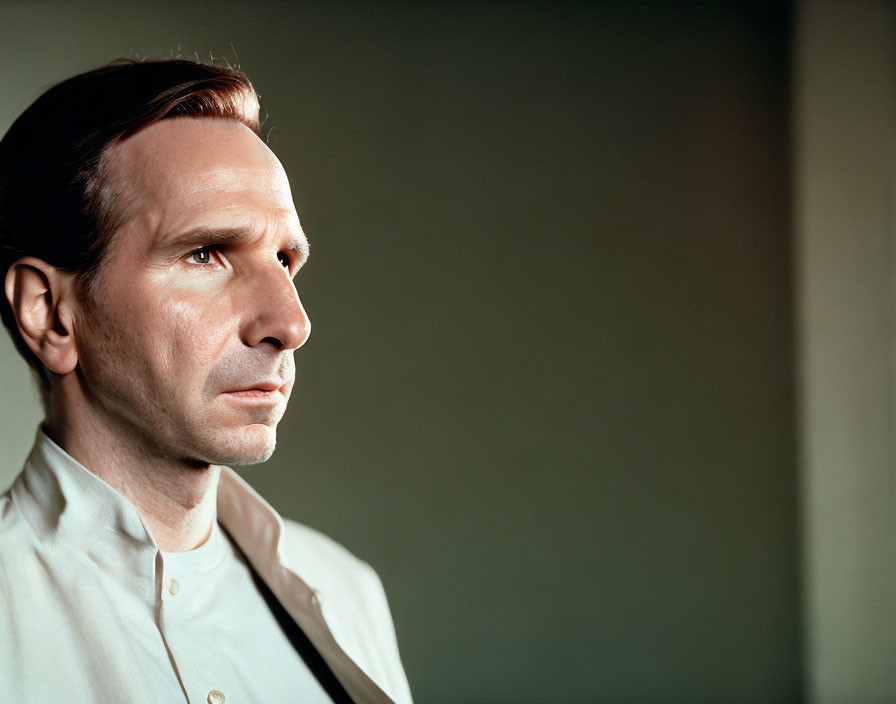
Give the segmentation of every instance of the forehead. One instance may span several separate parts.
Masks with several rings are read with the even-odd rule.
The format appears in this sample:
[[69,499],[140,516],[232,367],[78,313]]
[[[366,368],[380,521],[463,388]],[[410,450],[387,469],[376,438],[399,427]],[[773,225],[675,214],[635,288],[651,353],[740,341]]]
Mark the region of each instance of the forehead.
[[122,199],[122,229],[138,228],[145,237],[152,234],[161,237],[196,225],[223,226],[229,225],[266,229],[275,228],[301,232],[286,175],[280,163],[268,147],[245,125],[233,120],[213,118],[172,118],[150,125],[114,148],[107,161],[108,175],[113,189]]

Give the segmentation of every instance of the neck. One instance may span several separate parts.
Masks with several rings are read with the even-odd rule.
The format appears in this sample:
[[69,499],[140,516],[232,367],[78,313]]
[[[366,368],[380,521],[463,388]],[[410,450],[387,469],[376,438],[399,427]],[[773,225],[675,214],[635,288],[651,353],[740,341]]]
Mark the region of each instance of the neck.
[[87,413],[74,413],[57,399],[48,401],[44,429],[51,438],[74,459],[111,486],[133,504],[153,539],[162,552],[184,552],[202,545],[209,537],[216,515],[216,497],[220,468],[214,465],[198,465],[158,456],[134,437],[123,437]]

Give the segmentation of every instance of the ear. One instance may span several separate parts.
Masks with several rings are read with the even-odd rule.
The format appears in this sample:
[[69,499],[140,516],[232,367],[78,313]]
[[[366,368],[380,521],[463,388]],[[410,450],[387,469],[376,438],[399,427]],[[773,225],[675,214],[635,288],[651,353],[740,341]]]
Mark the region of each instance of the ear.
[[15,317],[20,335],[31,351],[41,360],[48,370],[57,374],[68,374],[76,368],[78,359],[74,336],[72,297],[72,274],[63,271],[35,257],[24,257],[12,264],[6,273],[5,292]]

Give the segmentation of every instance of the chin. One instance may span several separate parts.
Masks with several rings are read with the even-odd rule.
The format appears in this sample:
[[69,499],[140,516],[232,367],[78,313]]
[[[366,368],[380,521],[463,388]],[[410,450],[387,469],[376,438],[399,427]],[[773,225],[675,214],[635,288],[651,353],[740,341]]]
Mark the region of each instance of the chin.
[[254,424],[241,428],[236,431],[223,432],[215,445],[212,453],[214,457],[213,464],[234,465],[249,465],[264,462],[272,456],[276,446],[276,428],[262,424]]

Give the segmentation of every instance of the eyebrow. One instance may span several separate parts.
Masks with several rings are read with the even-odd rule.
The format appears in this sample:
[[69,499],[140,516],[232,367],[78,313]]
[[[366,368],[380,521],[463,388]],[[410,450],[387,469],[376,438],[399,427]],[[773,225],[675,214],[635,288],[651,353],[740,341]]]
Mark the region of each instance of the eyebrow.
[[[254,232],[248,228],[239,227],[215,228],[200,227],[169,237],[163,246],[167,249],[179,249],[200,248],[206,246],[221,246],[251,239],[255,236]],[[300,236],[292,236],[284,249],[294,255],[297,260],[297,266],[303,265],[308,259],[310,252],[310,245],[304,233],[300,230]]]

